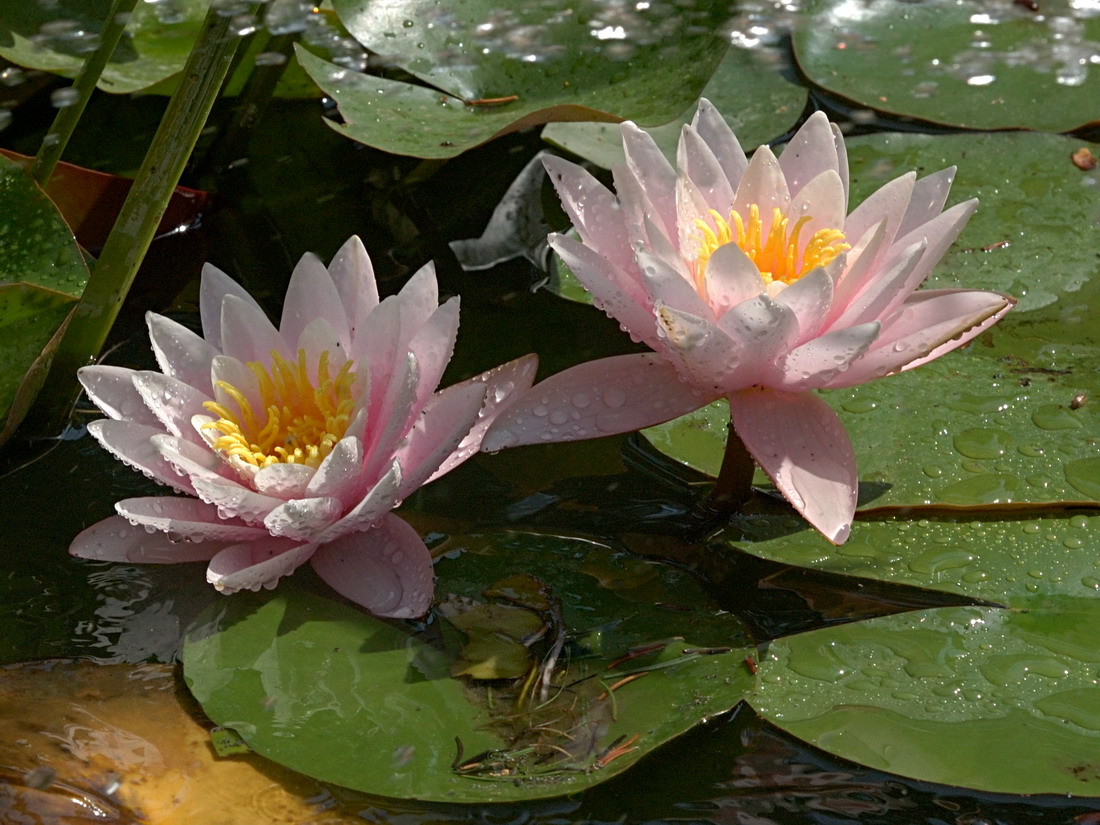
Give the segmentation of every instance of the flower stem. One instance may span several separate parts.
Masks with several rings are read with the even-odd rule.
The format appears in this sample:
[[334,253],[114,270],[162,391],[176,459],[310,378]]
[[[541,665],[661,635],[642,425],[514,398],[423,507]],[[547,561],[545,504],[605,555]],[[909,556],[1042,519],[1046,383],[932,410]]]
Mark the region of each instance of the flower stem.
[[728,427],[728,435],[722,464],[718,477],[707,502],[710,508],[721,512],[728,513],[746,503],[752,495],[752,481],[755,469],[755,462],[737,433],[731,420]]
[[99,34],[99,43],[82,65],[69,90],[76,96],[70,104],[60,108],[36,156],[31,172],[32,177],[39,186],[45,186],[63,152],[92,94],[103,71],[114,52],[137,0],[114,0],[103,27]]
[[75,378],[76,369],[91,362],[99,352],[115,320],[223,84],[241,38],[234,32],[230,17],[220,14],[213,5],[206,17],[153,141],[99,258],[55,356],[48,381],[39,400],[40,415],[34,417],[52,432],[62,427],[80,390]]

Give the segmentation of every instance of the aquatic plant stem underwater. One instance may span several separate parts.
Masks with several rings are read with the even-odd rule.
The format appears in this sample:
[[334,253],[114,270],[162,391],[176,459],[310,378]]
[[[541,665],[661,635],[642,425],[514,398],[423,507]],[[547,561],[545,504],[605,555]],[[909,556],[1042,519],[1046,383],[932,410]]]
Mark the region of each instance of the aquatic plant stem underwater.
[[[674,169],[647,133],[628,121],[621,126],[626,164],[613,170],[617,193],[612,193],[580,166],[552,157],[544,163],[581,240],[552,234],[548,242],[593,296],[594,303],[655,352],[601,359],[572,367],[540,383],[504,413],[486,436],[485,449],[604,436],[660,424],[724,397],[730,402],[731,430],[792,506],[833,544],[843,543],[850,533],[858,492],[855,456],[840,419],[814,390],[848,387],[913,368],[967,343],[1001,318],[1016,302],[1008,295],[971,289],[917,289],[961,231],[977,204],[974,199],[943,210],[955,171],[949,168],[920,179],[909,172],[882,187],[848,214],[848,160],[840,131],[820,111],[810,116],[778,158],[764,145],[748,159],[723,117],[704,99],[691,124],[683,128]],[[743,485],[743,472],[719,481],[718,494],[724,497]]]

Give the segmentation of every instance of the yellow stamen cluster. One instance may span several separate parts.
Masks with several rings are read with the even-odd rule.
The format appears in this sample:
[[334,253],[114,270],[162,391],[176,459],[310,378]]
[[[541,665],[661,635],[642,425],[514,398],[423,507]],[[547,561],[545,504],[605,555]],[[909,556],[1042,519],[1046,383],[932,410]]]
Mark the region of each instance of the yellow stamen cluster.
[[276,463],[304,464],[316,468],[344,435],[355,407],[352,388],[356,378],[351,362],[346,362],[334,376],[330,374],[327,351],[321,353],[318,363],[316,385],[309,379],[305,350],[299,350],[297,362],[290,362],[274,351],[269,368],[256,361],[247,364],[258,380],[262,410],[257,412],[242,392],[223,380],[216,384],[236,404],[237,412],[218,402],[208,401],[203,404],[218,419],[204,426],[222,434],[213,442],[213,448],[258,470]]
[[800,243],[800,234],[810,216],[799,217],[790,227],[790,219],[777,207],[773,209],[771,224],[765,238],[759,207],[754,203],[750,208],[747,224],[740,212],[732,210],[728,220],[715,210],[708,210],[714,224],[713,228],[704,219],[696,219],[696,225],[701,234],[701,243],[694,265],[695,284],[700,294],[706,297],[704,275],[707,261],[720,246],[733,242],[755,263],[766,286],[778,281],[789,285],[817,267],[825,265],[850,248],[840,230],[827,228],[816,231],[803,247]]

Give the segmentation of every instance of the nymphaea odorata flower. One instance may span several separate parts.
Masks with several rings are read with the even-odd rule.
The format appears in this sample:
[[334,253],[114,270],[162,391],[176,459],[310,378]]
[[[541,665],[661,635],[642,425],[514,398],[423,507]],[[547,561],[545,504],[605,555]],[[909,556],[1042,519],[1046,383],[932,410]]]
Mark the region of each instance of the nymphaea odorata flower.
[[555,157],[545,163],[581,241],[553,234],[549,242],[594,297],[594,302],[655,353],[619,356],[581,364],[538,384],[493,424],[482,446],[491,450],[521,444],[580,439],[644,428],[677,417],[723,396],[730,401],[732,430],[793,506],[829,539],[838,544],[848,537],[858,491],[853,448],[836,415],[813,390],[847,387],[918,366],[962,345],[996,322],[1015,302],[1006,295],[967,289],[918,289],[976,209],[975,199],[943,210],[955,169],[947,169],[918,180],[913,172],[892,180],[848,214],[848,167],[843,138],[822,113],[812,115],[778,157],[764,145],[748,159],[721,115],[705,99],[679,141],[676,169],[667,162],[648,134],[629,122],[621,127],[627,163],[613,172],[617,197],[580,167]]
[[80,379],[92,400],[110,417],[90,423],[89,430],[115,457],[186,496],[129,498],[116,503],[117,513],[80,533],[69,552],[85,558],[160,563],[209,560],[207,579],[223,592],[270,587],[307,560],[331,587],[379,616],[414,617],[428,609],[433,591],[432,558],[415,529],[390,511],[418,487],[446,473],[477,452],[490,422],[510,399],[531,386],[537,359],[529,355],[436,393],[436,387],[452,354],[460,316],[457,296],[440,305],[432,265],[418,271],[397,295],[379,301],[373,270],[359,238],[351,238],[326,268],[315,256],[305,255],[292,273],[278,330],[244,289],[212,265],[204,268],[199,301],[204,337],[159,314],[146,315],[159,372],[98,365],[80,370]]

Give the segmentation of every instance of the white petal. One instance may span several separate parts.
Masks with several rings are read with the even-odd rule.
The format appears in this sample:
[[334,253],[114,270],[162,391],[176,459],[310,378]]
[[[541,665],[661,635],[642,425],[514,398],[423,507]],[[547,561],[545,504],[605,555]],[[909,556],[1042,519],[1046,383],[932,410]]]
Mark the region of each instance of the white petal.
[[401,486],[402,476],[400,464],[395,460],[381,477],[352,509],[342,518],[320,533],[317,538],[317,542],[323,544],[349,533],[360,532],[367,529],[374,524],[398,504],[398,492]]
[[155,357],[163,373],[189,384],[206,393],[211,393],[210,376],[210,366],[214,357],[219,354],[219,350],[205,339],[178,323],[158,314],[150,312],[145,316]]
[[309,541],[335,522],[340,516],[343,508],[340,500],[330,497],[318,497],[314,498],[289,500],[270,511],[264,518],[264,525],[272,535],[285,537],[303,541]]
[[253,482],[258,492],[283,499],[300,498],[306,495],[305,491],[317,471],[313,468],[303,464],[285,463],[275,463],[259,470],[255,475]]
[[227,542],[252,540],[268,534],[262,527],[250,526],[239,520],[221,518],[213,506],[194,498],[160,497],[142,497],[120,500],[115,506],[118,514],[132,523],[141,525],[153,530],[172,534],[178,542],[182,537],[192,542],[209,541]]
[[103,365],[81,367],[77,372],[77,376],[86,393],[96,406],[112,419],[125,420],[156,427],[161,423],[157,416],[148,408],[133,382],[133,377],[137,374],[135,370],[122,367]]
[[284,301],[279,330],[286,342],[300,346],[299,339],[306,327],[316,319],[325,319],[346,350],[350,340],[347,318],[341,298],[327,269],[315,255],[307,252],[299,261],[292,273]]
[[369,314],[380,302],[372,264],[364,246],[358,236],[352,236],[341,247],[333,258],[328,268],[346,314],[350,333],[352,337],[362,331],[365,320]]
[[258,312],[264,314],[259,305],[245,289],[221,270],[211,264],[207,264],[203,267],[200,285],[200,315],[204,337],[212,346],[223,351],[225,347],[222,338],[222,305],[225,296],[234,296],[252,307]]

